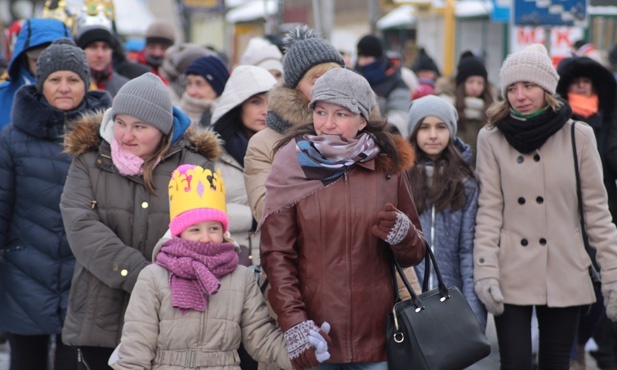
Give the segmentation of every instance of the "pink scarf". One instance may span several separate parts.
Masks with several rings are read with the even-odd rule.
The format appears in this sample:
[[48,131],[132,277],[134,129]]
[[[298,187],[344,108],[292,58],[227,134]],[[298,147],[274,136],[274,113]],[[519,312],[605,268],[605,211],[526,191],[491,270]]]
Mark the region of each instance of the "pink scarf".
[[238,264],[239,257],[235,250],[235,246],[231,243],[219,243],[221,244],[196,242],[175,237],[165,243],[156,257],[156,263],[170,271],[169,283],[172,297],[172,307],[180,309],[183,314],[192,309],[202,312],[206,310],[207,297],[218,292],[220,285],[218,278],[222,277],[234,271]]
[[[143,175],[143,165],[145,161],[141,158],[121,148],[121,147],[115,138],[111,141],[111,153],[112,161],[118,170],[122,175],[129,176]],[[160,161],[160,157],[159,157],[153,167],[154,169]]]

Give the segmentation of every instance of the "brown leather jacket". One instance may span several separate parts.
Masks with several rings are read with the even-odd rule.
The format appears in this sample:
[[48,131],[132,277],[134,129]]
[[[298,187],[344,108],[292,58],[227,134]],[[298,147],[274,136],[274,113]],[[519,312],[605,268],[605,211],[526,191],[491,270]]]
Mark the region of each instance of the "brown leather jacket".
[[[319,326],[325,320],[331,324],[330,363],[374,362],[386,360],[385,326],[387,314],[391,311],[394,301],[394,291],[390,268],[392,251],[404,266],[415,265],[421,261],[425,253],[425,242],[405,171],[413,165],[413,153],[411,147],[402,139],[397,138],[396,143],[402,158],[397,168],[384,154],[366,163],[356,165],[345,178],[279,212],[268,215],[262,227],[261,260],[271,284],[268,299],[277,315],[279,323],[284,332],[304,320],[314,320]],[[371,233],[372,226],[377,223],[377,215],[387,203],[391,203],[409,217],[415,227],[410,227],[408,236],[401,244],[391,246]]]

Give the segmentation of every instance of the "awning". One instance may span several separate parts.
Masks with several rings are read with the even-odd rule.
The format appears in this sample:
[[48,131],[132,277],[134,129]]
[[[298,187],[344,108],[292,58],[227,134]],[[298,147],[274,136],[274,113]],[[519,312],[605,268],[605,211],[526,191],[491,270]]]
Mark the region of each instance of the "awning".
[[381,30],[386,29],[393,28],[414,26],[416,23],[415,11],[415,7],[410,5],[403,5],[394,9],[381,18],[377,22],[377,28]]
[[489,17],[493,10],[493,4],[490,0],[485,1],[481,0],[472,0],[470,1],[457,1],[455,4],[455,14],[457,18],[464,18],[485,17]]
[[255,20],[268,18],[270,16],[276,14],[278,8],[278,4],[277,0],[253,0],[243,5],[241,5],[227,12],[225,18],[227,22],[231,23],[246,22]]

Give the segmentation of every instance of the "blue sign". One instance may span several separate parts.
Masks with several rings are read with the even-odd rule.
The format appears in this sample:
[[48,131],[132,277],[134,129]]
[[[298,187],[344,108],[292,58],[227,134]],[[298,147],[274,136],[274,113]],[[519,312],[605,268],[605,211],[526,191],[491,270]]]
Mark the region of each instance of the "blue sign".
[[[509,1],[492,0],[493,6],[493,10],[491,13],[491,20],[495,22],[502,22],[507,23],[510,19],[510,10]],[[502,3],[508,3],[505,5]]]
[[520,26],[570,26],[585,27],[587,22],[587,0],[514,0],[514,24]]

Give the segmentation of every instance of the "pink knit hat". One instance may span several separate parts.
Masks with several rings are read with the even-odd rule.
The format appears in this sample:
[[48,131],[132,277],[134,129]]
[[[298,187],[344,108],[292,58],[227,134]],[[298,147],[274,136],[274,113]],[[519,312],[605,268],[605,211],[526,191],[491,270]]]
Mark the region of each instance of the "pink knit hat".
[[219,221],[223,227],[223,232],[227,232],[229,221],[226,213],[225,188],[220,172],[214,173],[209,169],[205,169],[199,166],[189,165],[180,165],[173,173],[169,185],[170,213],[170,229],[173,236],[179,236],[188,226],[207,221]]

